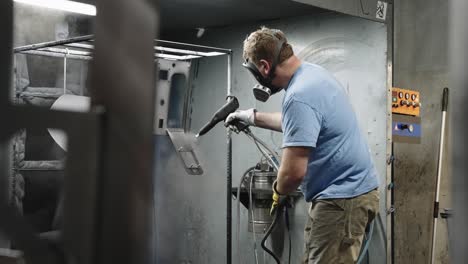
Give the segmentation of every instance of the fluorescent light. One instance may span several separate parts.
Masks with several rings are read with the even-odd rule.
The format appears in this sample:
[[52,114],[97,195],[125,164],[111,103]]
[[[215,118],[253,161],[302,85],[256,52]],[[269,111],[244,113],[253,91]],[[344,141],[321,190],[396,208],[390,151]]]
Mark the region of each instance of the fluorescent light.
[[95,16],[96,14],[96,9],[94,5],[86,4],[73,1],[63,0],[12,0],[19,3],[29,4],[42,7],[60,10],[70,12],[78,13],[86,15]]
[[201,58],[201,56],[189,55],[178,55],[164,54],[156,53],[155,55],[156,57],[171,60],[188,60],[192,59]]

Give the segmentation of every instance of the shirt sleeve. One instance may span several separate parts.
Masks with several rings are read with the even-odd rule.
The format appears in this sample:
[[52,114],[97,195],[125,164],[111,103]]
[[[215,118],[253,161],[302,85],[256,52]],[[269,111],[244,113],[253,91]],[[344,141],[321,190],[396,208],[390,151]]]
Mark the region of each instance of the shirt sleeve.
[[319,135],[323,119],[322,115],[316,110],[310,106],[302,102],[293,99],[283,108],[282,119],[283,141],[283,148],[295,146],[307,147],[311,147],[315,148]]

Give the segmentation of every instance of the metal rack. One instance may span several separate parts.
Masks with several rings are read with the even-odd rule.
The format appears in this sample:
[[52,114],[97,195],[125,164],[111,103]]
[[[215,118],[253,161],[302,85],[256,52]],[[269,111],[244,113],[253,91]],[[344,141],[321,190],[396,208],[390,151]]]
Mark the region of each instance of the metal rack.
[[[13,48],[14,54],[21,54],[59,58],[63,58],[64,76],[64,93],[66,93],[66,85],[67,59],[87,61],[93,60],[94,48],[94,35],[87,35],[67,39],[33,44]],[[178,61],[189,61],[206,57],[227,56],[227,97],[231,96],[232,70],[232,50],[208,46],[190,44],[186,43],[154,39],[154,58],[155,62],[159,59]],[[227,244],[226,263],[231,263],[232,255],[231,251],[232,247],[232,238],[231,234],[232,224],[232,202],[231,198],[232,178],[232,145],[231,132],[227,132],[227,157],[226,208],[227,215],[226,220],[226,236]],[[60,170],[64,169],[63,161],[30,161],[26,163],[23,160],[24,168],[18,168],[19,171],[24,170],[41,170],[38,164],[44,167],[44,162],[47,163],[46,169]],[[19,95],[26,92],[20,91]],[[52,98],[57,95],[51,95]]]
[[[14,54],[24,54],[54,57],[84,60],[92,60],[94,45],[94,35],[86,35],[67,39],[40,43],[22,46],[14,48]],[[190,60],[205,57],[211,57],[227,55],[231,55],[232,51],[228,49],[177,42],[162,40],[155,40],[154,53],[155,58],[158,58],[172,60]]]

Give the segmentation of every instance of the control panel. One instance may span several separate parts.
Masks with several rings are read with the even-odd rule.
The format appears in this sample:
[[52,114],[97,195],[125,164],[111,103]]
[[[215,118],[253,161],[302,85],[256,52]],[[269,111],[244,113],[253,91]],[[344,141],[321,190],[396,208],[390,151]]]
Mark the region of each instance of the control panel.
[[396,114],[400,114],[414,116],[420,116],[421,101],[420,100],[420,93],[417,91],[405,89],[397,88],[392,88],[392,113]]

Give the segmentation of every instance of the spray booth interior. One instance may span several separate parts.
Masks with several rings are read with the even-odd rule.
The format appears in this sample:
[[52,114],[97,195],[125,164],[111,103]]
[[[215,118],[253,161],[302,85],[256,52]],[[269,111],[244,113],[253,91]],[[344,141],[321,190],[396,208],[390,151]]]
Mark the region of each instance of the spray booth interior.
[[[391,155],[391,111],[389,102],[392,81],[392,5],[381,1],[367,1],[348,4],[343,1],[276,1],[252,4],[248,1],[226,1],[218,6],[210,1],[161,1],[161,35],[154,43],[156,71],[153,129],[154,154],[152,158],[153,175],[151,216],[153,225],[150,236],[154,263],[274,263],[272,258],[260,246],[260,241],[272,220],[268,214],[270,198],[261,190],[271,188],[271,182],[276,175],[250,136],[230,132],[220,123],[207,133],[194,140],[194,136],[226,102],[228,96],[236,96],[240,109],[255,108],[261,111],[281,111],[282,92],[265,103],[256,101],[252,93],[255,80],[242,66],[242,45],[246,35],[261,26],[282,29],[300,60],[321,65],[333,73],[346,90],[358,118],[361,130],[366,136],[380,179],[380,211],[363,263],[390,263],[391,247],[391,196],[388,187],[391,171],[388,161]],[[88,62],[93,60],[94,36],[86,35],[39,45],[28,45],[15,48],[15,99],[16,103],[51,107],[64,94],[79,96],[94,96],[88,89]],[[17,173],[33,180],[35,174],[51,175],[64,169],[63,161],[68,154],[53,142],[46,130],[33,132],[23,130],[14,137],[14,166]],[[294,198],[293,208],[289,209],[289,230],[285,229],[283,219],[266,243],[284,263],[301,263],[303,248],[303,233],[308,206],[299,191]],[[36,57],[47,57],[50,62],[63,62],[63,68],[55,72],[56,87],[35,87],[30,79],[43,67]],[[274,152],[281,154],[282,134],[251,127],[252,133]],[[46,140],[47,151],[31,152],[39,140]],[[53,190],[58,193],[53,197],[60,204],[59,191]],[[27,187],[24,197],[32,197]],[[30,205],[34,197],[24,201]],[[55,221],[50,230],[58,228]],[[61,218],[54,213],[54,220]],[[134,100],[128,103],[139,104]]]

